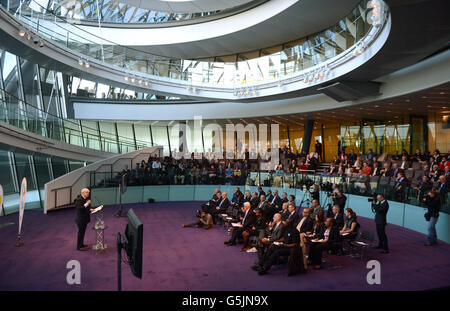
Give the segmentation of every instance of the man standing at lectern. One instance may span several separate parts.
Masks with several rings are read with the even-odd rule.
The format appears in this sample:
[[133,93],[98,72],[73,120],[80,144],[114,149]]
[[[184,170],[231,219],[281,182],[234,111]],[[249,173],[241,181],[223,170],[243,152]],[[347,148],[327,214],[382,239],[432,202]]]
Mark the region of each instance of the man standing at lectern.
[[83,245],[84,237],[87,225],[90,221],[90,215],[91,211],[90,207],[91,203],[90,197],[90,190],[87,188],[83,188],[81,191],[81,195],[78,196],[75,203],[76,213],[76,219],[75,221],[78,227],[77,244],[77,250],[82,251],[87,251],[87,245]]

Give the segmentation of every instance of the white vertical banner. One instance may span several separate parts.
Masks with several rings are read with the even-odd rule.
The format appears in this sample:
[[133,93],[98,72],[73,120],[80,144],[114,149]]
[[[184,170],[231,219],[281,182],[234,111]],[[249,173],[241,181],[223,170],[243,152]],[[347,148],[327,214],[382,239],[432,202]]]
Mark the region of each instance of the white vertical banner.
[[22,180],[20,192],[19,214],[19,227],[18,231],[19,239],[20,239],[22,223],[24,212],[26,200],[27,185],[27,181],[25,176]]
[[3,189],[1,184],[0,187],[0,215],[3,216],[4,216],[3,201]]

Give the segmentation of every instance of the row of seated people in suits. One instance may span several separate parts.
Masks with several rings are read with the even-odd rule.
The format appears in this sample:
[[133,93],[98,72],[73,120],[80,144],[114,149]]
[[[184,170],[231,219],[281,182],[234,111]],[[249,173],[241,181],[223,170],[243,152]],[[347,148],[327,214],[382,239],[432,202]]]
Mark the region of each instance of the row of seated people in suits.
[[244,195],[238,186],[236,188],[231,201],[228,199],[228,195],[226,192],[222,192],[216,189],[211,199],[207,203],[202,205],[202,209],[205,210],[213,216],[215,223],[219,223],[223,221],[219,215],[229,212],[234,209],[239,211],[239,209],[245,202],[249,202],[252,210],[258,208],[262,210],[265,219],[270,219],[274,213],[281,211],[282,205],[283,203],[295,201],[295,196],[290,195],[288,199],[287,193],[284,192],[280,198],[277,190],[272,191],[268,190],[267,195],[260,186],[257,192],[250,193],[250,191],[246,191]]
[[304,254],[309,254],[310,263],[318,270],[321,265],[321,251],[330,251],[336,253],[342,252],[342,240],[348,238],[355,238],[359,227],[355,214],[350,208],[346,209],[344,216],[338,205],[333,206],[331,215],[328,215],[327,221],[324,220],[324,212],[314,200],[311,208],[304,208],[301,218],[295,210],[295,203],[284,203],[281,212],[275,212],[270,219],[266,218],[262,209],[258,208],[252,210],[250,202],[244,202],[240,216],[235,221],[230,239],[223,243],[229,246],[236,245],[239,238],[243,239],[244,244],[241,251],[248,251],[252,249],[249,242],[251,236],[257,237],[256,248],[258,255],[258,260],[252,268],[262,275],[267,273],[271,266],[275,264],[279,257],[289,257],[289,275],[305,272],[307,265]]

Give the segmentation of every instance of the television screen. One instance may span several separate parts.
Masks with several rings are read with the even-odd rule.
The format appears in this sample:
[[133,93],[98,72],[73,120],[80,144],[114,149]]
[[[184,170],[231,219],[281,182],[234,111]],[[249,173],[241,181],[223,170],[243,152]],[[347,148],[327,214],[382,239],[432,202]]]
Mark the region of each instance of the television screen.
[[127,214],[128,218],[128,223],[126,227],[125,234],[126,239],[125,248],[132,272],[137,278],[142,278],[142,263],[143,241],[143,225],[132,209],[130,209]]

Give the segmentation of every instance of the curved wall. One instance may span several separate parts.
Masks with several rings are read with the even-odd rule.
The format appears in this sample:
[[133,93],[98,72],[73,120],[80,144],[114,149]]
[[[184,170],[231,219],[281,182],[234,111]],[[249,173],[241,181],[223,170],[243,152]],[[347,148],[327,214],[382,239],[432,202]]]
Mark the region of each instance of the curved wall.
[[[163,185],[161,186],[138,186],[128,187],[126,192],[122,198],[122,203],[146,203],[150,197],[158,201],[208,201],[216,188],[218,188],[223,192],[234,193],[235,186],[213,185]],[[396,225],[422,233],[427,235],[427,223],[424,218],[425,208],[403,203],[389,201],[388,223]],[[349,194],[345,194],[347,197],[347,207],[351,207],[359,216],[370,218],[375,218],[367,197]],[[119,203],[119,192],[117,188],[94,188],[91,193],[97,198],[92,201],[94,206],[101,204],[108,205],[115,205]],[[450,243],[450,214],[441,213],[436,227],[438,238],[443,241]],[[299,205],[304,195],[304,191],[299,189],[266,187],[262,187],[266,192],[268,189],[280,191],[279,193],[286,192],[288,195],[293,194],[296,198],[296,205]],[[246,190],[257,191],[256,185],[249,187],[240,187]],[[322,207],[327,197],[325,192],[321,192]],[[364,228],[375,232],[375,224],[372,228]],[[195,211],[192,211],[194,216]]]

